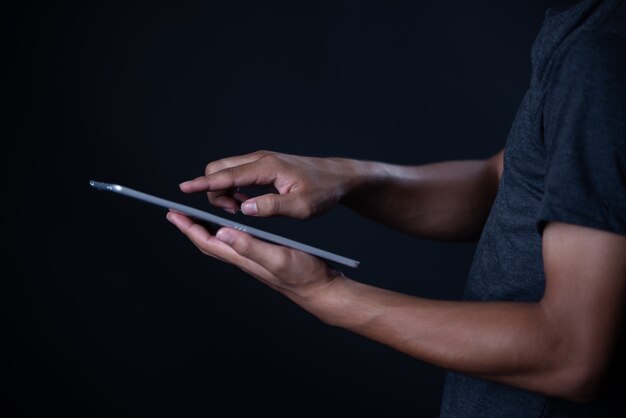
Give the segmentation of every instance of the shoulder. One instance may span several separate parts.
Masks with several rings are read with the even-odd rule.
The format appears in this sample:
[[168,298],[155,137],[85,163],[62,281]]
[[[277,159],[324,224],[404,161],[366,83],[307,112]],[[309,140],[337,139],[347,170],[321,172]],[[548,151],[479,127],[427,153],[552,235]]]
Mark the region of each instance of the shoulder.
[[626,69],[626,39],[600,27],[580,33],[563,46],[555,57],[553,70],[549,76],[543,109],[544,123],[544,138],[547,145],[556,146],[559,142],[554,138],[560,138],[569,143],[574,144],[587,143],[580,149],[617,153],[624,156],[623,148],[626,143]]
[[576,78],[583,76],[601,79],[607,77],[622,81],[626,75],[626,39],[613,32],[601,30],[591,30],[582,33],[564,47],[558,57],[557,76],[568,76]]
[[[591,75],[614,74],[623,74],[626,69],[626,0],[608,0],[604,2],[596,2],[600,10],[592,16],[572,26],[556,47],[550,59],[545,79],[551,81],[564,75],[581,78],[581,76],[587,77]],[[598,70],[601,74],[595,74]]]
[[585,97],[593,102],[597,100],[607,104],[614,102],[624,103],[626,99],[626,38],[619,36],[614,32],[605,30],[601,28],[595,28],[581,33],[561,46],[555,55],[552,70],[547,80],[548,94],[559,100]]

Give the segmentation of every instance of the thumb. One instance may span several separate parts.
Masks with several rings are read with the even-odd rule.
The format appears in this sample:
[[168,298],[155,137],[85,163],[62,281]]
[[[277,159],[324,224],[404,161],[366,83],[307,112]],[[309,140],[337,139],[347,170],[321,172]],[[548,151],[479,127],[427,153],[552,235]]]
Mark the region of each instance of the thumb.
[[282,195],[280,194],[267,194],[250,199],[242,203],[241,210],[245,215],[262,217],[266,217],[278,215],[287,216],[300,219],[310,218],[311,212],[302,198],[292,193]]

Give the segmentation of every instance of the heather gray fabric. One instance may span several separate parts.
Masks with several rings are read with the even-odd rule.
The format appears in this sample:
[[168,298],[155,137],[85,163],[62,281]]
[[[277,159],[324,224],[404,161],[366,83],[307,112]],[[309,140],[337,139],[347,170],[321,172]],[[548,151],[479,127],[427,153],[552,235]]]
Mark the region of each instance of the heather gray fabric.
[[[620,0],[587,0],[566,8],[549,10],[531,51],[532,71],[529,89],[522,102],[505,147],[504,170],[497,196],[477,248],[465,291],[466,300],[491,301],[539,301],[543,295],[545,283],[541,246],[541,232],[545,222],[558,221],[626,234],[626,5]],[[621,342],[611,368],[611,374],[597,401],[585,404],[576,404],[457,373],[448,373],[442,401],[441,416],[446,417],[600,417],[626,416],[624,365]]]

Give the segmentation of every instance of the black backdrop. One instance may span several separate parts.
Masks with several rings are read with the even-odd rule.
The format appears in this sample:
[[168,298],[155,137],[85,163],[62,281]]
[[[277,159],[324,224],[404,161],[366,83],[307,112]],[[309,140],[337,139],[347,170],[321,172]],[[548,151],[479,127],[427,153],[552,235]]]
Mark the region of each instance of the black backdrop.
[[[2,221],[2,381],[2,407],[13,416],[202,416],[268,412],[278,416],[437,416],[444,371],[342,330],[326,326],[284,298],[233,268],[203,256],[164,219],[165,210],[88,189],[89,178],[116,182],[198,206],[206,206],[204,196],[181,196],[176,184],[201,174],[207,161],[260,149],[319,156],[340,156],[412,164],[448,159],[485,157],[501,149],[529,77],[529,49],[549,2],[428,1],[406,3],[341,1],[289,2],[4,2],[2,6]],[[408,237],[339,209],[307,222],[274,219],[249,223],[361,260],[362,267],[345,273],[357,280],[416,295],[446,299],[459,299],[474,247],[470,244],[439,243]]]

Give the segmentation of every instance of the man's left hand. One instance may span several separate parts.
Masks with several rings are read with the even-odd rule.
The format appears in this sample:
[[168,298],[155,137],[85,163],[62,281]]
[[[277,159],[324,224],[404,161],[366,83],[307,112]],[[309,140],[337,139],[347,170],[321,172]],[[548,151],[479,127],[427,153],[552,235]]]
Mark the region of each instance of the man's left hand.
[[192,241],[195,246],[204,254],[234,265],[238,267],[267,285],[293,299],[303,300],[312,298],[329,289],[336,279],[344,276],[338,271],[333,269],[321,260],[315,257],[300,251],[286,247],[271,244],[254,238],[248,234],[231,228],[224,227],[217,231],[216,235],[211,235],[208,230],[185,215],[170,211],[167,215],[167,219]]

